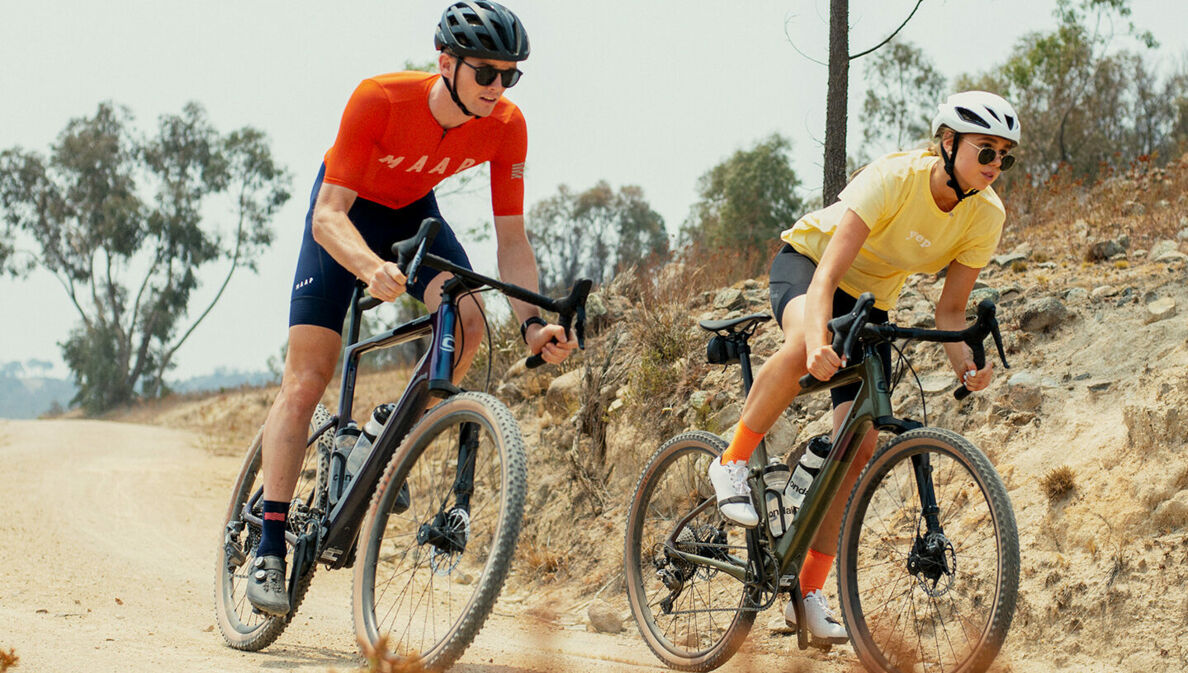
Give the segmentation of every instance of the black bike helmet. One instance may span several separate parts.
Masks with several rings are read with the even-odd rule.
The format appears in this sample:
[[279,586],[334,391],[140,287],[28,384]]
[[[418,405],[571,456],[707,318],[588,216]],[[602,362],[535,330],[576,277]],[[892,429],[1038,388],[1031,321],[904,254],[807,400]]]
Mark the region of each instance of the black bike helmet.
[[528,37],[523,25],[515,14],[498,3],[487,0],[461,0],[451,4],[444,12],[435,33],[434,44],[437,50],[447,50],[456,56],[482,58],[506,61],[522,61],[528,58],[530,50]]

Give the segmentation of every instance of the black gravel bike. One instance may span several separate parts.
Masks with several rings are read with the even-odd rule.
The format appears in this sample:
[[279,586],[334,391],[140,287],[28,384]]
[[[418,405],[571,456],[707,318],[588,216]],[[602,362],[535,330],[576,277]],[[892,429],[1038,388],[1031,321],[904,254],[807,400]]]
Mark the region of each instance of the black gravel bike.
[[[358,639],[374,646],[384,637],[389,651],[433,669],[445,669],[459,658],[487,619],[506,577],[521,527],[526,484],[526,460],[520,429],[508,408],[489,394],[461,390],[452,384],[459,299],[486,287],[558,314],[558,323],[573,331],[584,348],[585,303],[592,281],[580,280],[567,298],[554,299],[481,275],[426,252],[441,223],[427,218],[416,236],[392,247],[411,284],[422,264],[450,273],[439,309],[363,341],[358,339],[362,312],[381,303],[356,286],[344,350],[340,402],[335,416],[320,404],[313,417],[305,457],[288,515],[286,536],[290,613],[278,618],[256,612],[246,599],[246,585],[260,537],[262,517],[261,429],[247,452],[227,510],[217,556],[216,616],[220,630],[230,647],[253,651],[267,647],[282,633],[297,611],[319,562],[329,569],[354,567],[353,614]],[[350,422],[359,359],[363,354],[427,336],[432,342],[360,467],[348,477],[345,452],[336,449],[336,436]],[[529,368],[544,364],[538,354],[527,361]]]
[[[801,394],[810,394],[859,380],[861,387],[824,463],[785,532],[776,537],[765,523],[751,530],[728,524],[719,513],[706,468],[728,445],[721,437],[707,432],[686,432],[667,441],[651,458],[638,481],[627,519],[625,570],[630,607],[645,642],[666,665],[680,670],[709,671],[725,663],[742,644],[759,611],[772,605],[781,591],[790,594],[799,623],[798,646],[815,645],[806,630],[803,603],[797,576],[811,542],[853,462],[861,440],[872,427],[896,436],[875,452],[850,493],[840,532],[837,577],[841,611],[855,652],[868,670],[906,673],[913,671],[980,672],[988,667],[1002,646],[1015,610],[1019,570],[1019,545],[1013,509],[1002,481],[985,455],[961,435],[893,415],[889,383],[874,349],[879,343],[899,339],[967,343],[980,370],[985,364],[984,338],[991,334],[1006,366],[993,302],[979,304],[976,323],[962,331],[912,329],[866,322],[874,298],[868,293],[860,297],[852,313],[830,320],[834,349],[851,363],[826,383],[805,375]],[[740,363],[746,392],[752,383],[748,339],[771,316],[761,314],[699,324],[714,335],[707,349],[711,363]],[[752,497],[761,522],[769,520],[761,473],[768,462],[768,447],[762,442],[749,460]],[[969,392],[962,387],[953,392],[961,398]]]

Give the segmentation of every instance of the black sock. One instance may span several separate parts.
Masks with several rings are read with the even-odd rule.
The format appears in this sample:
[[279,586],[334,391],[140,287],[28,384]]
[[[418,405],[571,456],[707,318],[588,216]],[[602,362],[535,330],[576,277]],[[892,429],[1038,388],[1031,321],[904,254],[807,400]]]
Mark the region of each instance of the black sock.
[[285,534],[287,513],[290,506],[290,502],[265,500],[263,504],[263,527],[261,540],[257,552],[257,557],[270,556],[284,557],[286,551]]

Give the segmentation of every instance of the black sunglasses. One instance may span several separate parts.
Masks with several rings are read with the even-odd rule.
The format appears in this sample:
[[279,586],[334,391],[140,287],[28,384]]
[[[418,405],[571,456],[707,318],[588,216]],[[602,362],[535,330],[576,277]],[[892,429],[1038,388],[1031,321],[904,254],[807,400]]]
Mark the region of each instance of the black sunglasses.
[[1004,153],[1000,155],[996,150],[991,147],[985,146],[979,146],[971,142],[966,141],[969,145],[980,148],[977,157],[979,164],[984,165],[989,165],[994,161],[996,157],[1000,158],[1000,171],[1005,172],[1011,169],[1015,163],[1015,158],[1013,155]]
[[495,81],[496,76],[501,76],[501,83],[504,88],[511,88],[516,84],[523,73],[515,68],[503,70],[489,65],[476,66],[469,64],[459,57],[459,62],[471,68],[475,71],[475,82],[481,86],[487,86]]

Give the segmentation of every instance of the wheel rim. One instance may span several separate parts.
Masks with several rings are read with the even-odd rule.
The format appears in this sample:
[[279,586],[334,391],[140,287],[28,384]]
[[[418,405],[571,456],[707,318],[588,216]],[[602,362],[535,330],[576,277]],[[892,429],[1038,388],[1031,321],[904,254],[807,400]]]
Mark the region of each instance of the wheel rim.
[[[854,514],[861,522],[854,559],[850,571],[859,611],[851,619],[851,630],[858,629],[869,652],[886,670],[957,671],[979,656],[995,621],[1002,583],[1003,553],[999,538],[1000,526],[983,482],[961,457],[941,446],[921,446],[909,451],[902,451],[872,468],[872,491]],[[943,535],[928,535],[921,512],[911,458],[915,454],[929,457]]]
[[[373,644],[384,637],[388,650],[403,656],[414,656],[430,663],[450,644],[482,592],[498,591],[501,582],[492,582],[494,547],[508,544],[509,527],[506,523],[506,503],[509,473],[490,422],[479,414],[453,412],[428,428],[412,447],[410,455],[417,456],[405,479],[392,478],[377,503],[366,552],[362,599],[368,608],[363,610],[364,625]],[[458,477],[459,447],[465,425],[478,430],[473,441],[474,489],[467,506],[462,505],[454,487]],[[404,481],[408,484],[408,510],[391,513]]]
[[746,556],[745,532],[737,526],[725,525],[714,502],[714,493],[706,475],[709,464],[717,455],[706,446],[692,444],[674,452],[653,471],[646,490],[632,511],[633,536],[629,552],[634,585],[632,589],[639,597],[635,604],[646,628],[654,637],[659,646],[682,658],[698,658],[710,654],[726,637],[740,614],[744,591],[742,583],[727,574],[702,567],[693,567],[666,551],[666,541],[687,514],[700,506],[699,512],[673,536],[680,550],[707,555],[731,555],[739,559]]

